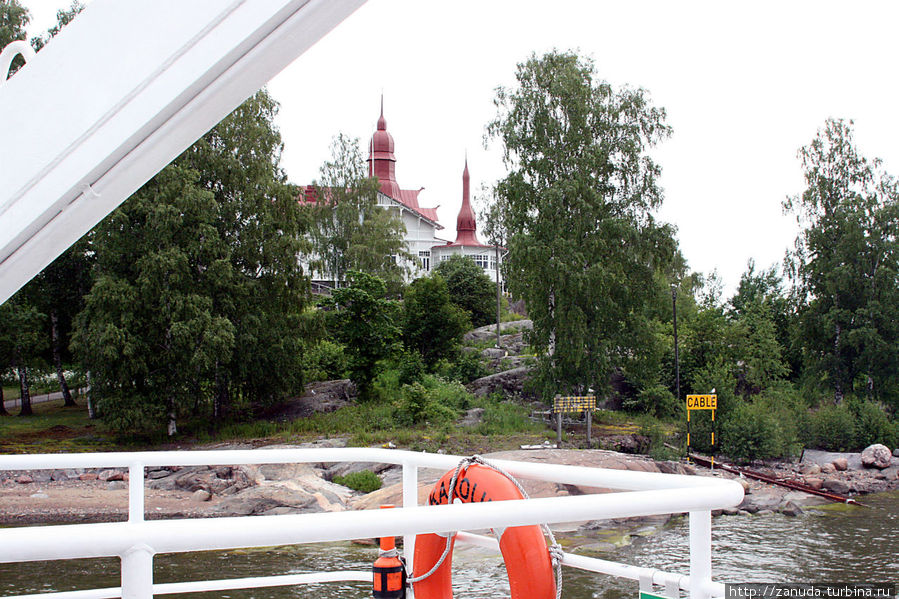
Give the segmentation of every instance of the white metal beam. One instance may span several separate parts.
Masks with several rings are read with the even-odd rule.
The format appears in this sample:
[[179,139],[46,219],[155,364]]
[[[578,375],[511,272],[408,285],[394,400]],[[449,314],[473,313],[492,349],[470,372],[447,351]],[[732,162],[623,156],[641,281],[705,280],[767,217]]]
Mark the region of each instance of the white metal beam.
[[80,15],[0,88],[0,114],[4,115],[0,149],[0,300],[1,304],[204,133],[356,9],[366,0],[137,0],[95,0]]

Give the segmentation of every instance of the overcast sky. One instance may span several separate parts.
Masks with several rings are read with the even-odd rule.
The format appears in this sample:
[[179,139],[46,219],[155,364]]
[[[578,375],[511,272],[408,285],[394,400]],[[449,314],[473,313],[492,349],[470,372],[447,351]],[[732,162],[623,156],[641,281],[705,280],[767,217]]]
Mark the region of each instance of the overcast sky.
[[[796,233],[793,217],[782,215],[781,200],[802,190],[803,181],[796,150],[809,142],[828,117],[854,119],[857,144],[866,156],[883,158],[888,171],[899,172],[896,59],[899,54],[899,2],[756,1],[752,2],[595,1],[461,0],[440,3],[420,0],[371,0],[271,82],[268,89],[282,105],[278,121],[285,144],[283,166],[294,183],[310,183],[329,154],[330,139],[340,131],[360,139],[364,148],[374,129],[383,92],[388,129],[396,141],[397,177],[402,188],[425,188],[420,197],[423,206],[439,205],[445,237],[452,239],[461,198],[461,172],[467,151],[474,192],[504,175],[499,144],[483,147],[484,126],[494,115],[495,87],[514,85],[515,66],[534,52],[571,48],[595,59],[599,76],[614,85],[646,88],[654,104],[666,108],[673,135],[652,153],[662,167],[665,202],[658,217],[677,226],[680,246],[692,269],[707,273],[717,269],[730,296],[750,257],[761,267],[781,262]],[[55,23],[55,10],[68,5],[68,0],[24,0],[34,16],[28,34],[35,35]]]

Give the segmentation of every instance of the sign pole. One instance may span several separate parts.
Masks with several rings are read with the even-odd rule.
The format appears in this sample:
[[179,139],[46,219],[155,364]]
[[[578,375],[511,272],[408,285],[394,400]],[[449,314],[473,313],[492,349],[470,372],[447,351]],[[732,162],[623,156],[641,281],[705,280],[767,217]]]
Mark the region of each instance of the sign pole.
[[587,444],[588,450],[592,445],[591,436],[592,414],[592,410],[586,410],[586,430]]
[[[707,394],[703,395],[687,394],[686,399],[687,427],[687,460],[689,461],[689,456],[691,452],[691,417],[690,412],[693,410],[711,410],[712,414],[713,430],[711,434],[711,444],[714,448],[716,441],[717,423],[715,417],[715,413],[717,409],[717,394]],[[714,467],[714,455],[712,455],[712,467]]]

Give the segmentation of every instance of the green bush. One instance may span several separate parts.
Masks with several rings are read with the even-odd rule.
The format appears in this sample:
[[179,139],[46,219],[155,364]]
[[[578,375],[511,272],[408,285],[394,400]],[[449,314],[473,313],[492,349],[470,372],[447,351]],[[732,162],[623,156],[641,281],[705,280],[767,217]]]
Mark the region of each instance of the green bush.
[[897,446],[896,427],[890,421],[887,414],[881,405],[872,401],[866,400],[862,401],[849,402],[849,407],[855,418],[855,443],[857,448],[861,449],[875,443],[881,443],[891,448]]
[[462,385],[456,382],[448,381],[433,375],[425,375],[420,382],[416,382],[402,387],[400,401],[396,404],[395,418],[399,424],[410,425],[425,423],[434,426],[453,422],[460,416],[460,412],[470,406],[471,397]]
[[382,484],[381,478],[373,472],[368,470],[357,471],[343,476],[334,476],[333,482],[363,493],[370,493],[381,488]]
[[478,353],[474,352],[468,352],[462,351],[455,360],[442,359],[435,366],[434,371],[438,376],[465,384],[488,374],[488,372]]
[[444,260],[433,270],[446,281],[450,297],[452,302],[467,312],[474,327],[480,327],[495,321],[495,300],[496,286],[470,256],[452,255],[449,260]]
[[306,352],[303,360],[304,380],[308,382],[339,379],[345,378],[347,367],[347,358],[345,354],[343,345],[327,340],[321,340],[309,348]]
[[668,388],[660,384],[656,384],[647,387],[640,391],[636,399],[628,399],[623,402],[623,407],[628,411],[644,413],[660,418],[669,418],[681,414],[682,410],[682,406],[675,398]]
[[811,414],[811,445],[817,448],[833,451],[847,451],[856,447],[855,432],[855,423],[853,415],[846,405],[842,404],[837,406],[831,405],[823,407]]
[[779,419],[764,404],[752,402],[738,405],[721,425],[720,442],[722,453],[739,462],[747,462],[758,459],[767,459],[786,456],[791,452],[793,438],[788,435],[780,425]]

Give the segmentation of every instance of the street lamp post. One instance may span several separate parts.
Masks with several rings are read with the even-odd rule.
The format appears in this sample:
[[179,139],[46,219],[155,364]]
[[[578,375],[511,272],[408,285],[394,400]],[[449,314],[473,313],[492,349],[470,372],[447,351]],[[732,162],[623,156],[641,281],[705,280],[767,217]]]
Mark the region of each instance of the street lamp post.
[[677,312],[676,308],[677,290],[677,283],[671,283],[671,290],[673,313],[673,324],[674,346],[675,359],[676,381],[676,401],[680,402],[680,386],[679,363],[679,354],[677,328]]

